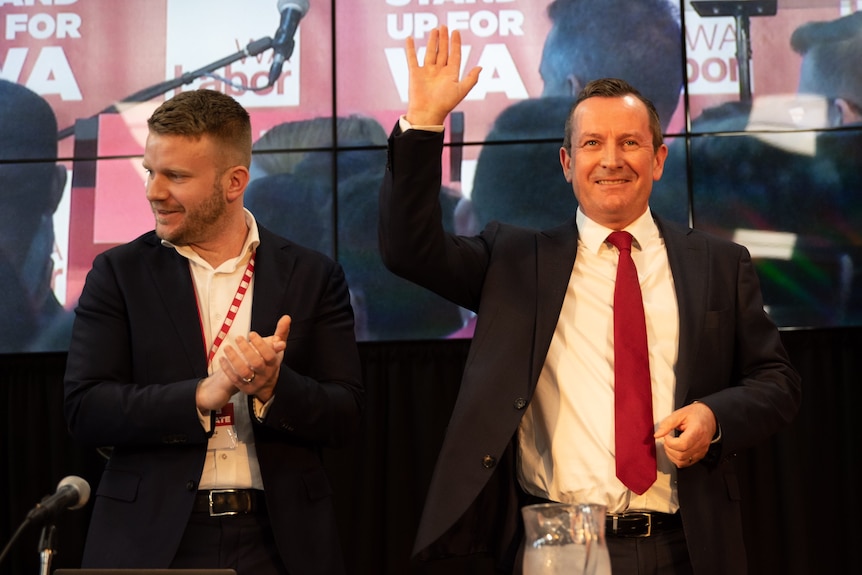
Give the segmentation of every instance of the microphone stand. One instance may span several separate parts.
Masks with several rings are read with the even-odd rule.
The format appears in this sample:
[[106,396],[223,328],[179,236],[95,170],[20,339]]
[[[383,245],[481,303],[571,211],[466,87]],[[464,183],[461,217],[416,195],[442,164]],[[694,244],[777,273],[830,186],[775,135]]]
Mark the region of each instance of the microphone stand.
[[[189,84],[198,78],[243,58],[255,56],[272,47],[273,39],[267,36],[249,43],[244,49],[191,72],[187,72],[176,78],[155,84],[128,96],[122,100],[106,108],[92,117],[95,117],[103,113],[112,113],[117,111],[117,105],[124,103],[139,103],[147,101],[155,97],[185,84]],[[58,134],[58,141],[74,134],[74,125],[61,130]],[[269,82],[267,86],[263,86],[261,89],[271,86],[273,82]]]
[[777,0],[692,0],[691,5],[700,17],[734,16],[736,28],[736,55],[739,78],[739,87],[740,101],[744,103],[751,103],[752,99],[751,80],[751,52],[750,29],[750,16],[772,16],[776,14],[777,8]]
[[56,532],[56,528],[54,524],[48,522],[43,528],[41,533],[39,545],[40,561],[40,575],[50,575],[51,571],[51,561],[55,553],[54,544]]

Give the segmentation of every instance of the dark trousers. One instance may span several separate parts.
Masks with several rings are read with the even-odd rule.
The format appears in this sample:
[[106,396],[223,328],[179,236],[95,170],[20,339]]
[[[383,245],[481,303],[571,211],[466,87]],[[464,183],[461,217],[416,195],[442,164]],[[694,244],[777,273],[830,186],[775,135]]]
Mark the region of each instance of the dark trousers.
[[237,571],[237,575],[288,575],[276,547],[268,516],[265,509],[254,513],[230,516],[212,517],[206,513],[193,513],[187,526],[176,555],[171,564],[171,568],[231,568]]
[[611,536],[606,538],[608,550],[610,555],[613,575],[692,575],[693,571],[687,549],[684,531],[680,528],[641,538],[631,538]]

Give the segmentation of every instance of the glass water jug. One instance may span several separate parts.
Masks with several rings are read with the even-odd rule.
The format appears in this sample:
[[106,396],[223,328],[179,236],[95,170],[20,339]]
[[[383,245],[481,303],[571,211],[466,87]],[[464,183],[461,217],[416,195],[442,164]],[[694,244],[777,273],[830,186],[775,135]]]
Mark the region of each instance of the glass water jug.
[[523,560],[523,575],[611,575],[611,567],[605,537],[606,506],[598,504],[580,504],[546,503],[526,506],[522,508],[525,530],[525,538]]

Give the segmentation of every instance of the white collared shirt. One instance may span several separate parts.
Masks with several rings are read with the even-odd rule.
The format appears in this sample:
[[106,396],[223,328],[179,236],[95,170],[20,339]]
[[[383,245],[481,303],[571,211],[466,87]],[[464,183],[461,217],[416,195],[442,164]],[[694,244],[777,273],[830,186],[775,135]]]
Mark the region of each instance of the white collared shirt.
[[[252,252],[260,243],[257,224],[251,212],[245,209],[245,220],[249,230],[240,255],[214,268],[188,246],[176,246],[163,240],[163,245],[174,248],[177,252],[188,259],[196,293],[207,355],[235,297],[240,281],[244,274]],[[247,396],[237,392],[231,399],[235,419],[236,445],[233,449],[217,449],[210,440],[198,489],[241,488],[264,489],[256,454],[252,426],[247,404]],[[219,348],[208,368],[210,374],[219,369],[219,358],[223,356],[228,342],[238,335],[248,335],[251,327],[251,314],[255,281],[253,277],[223,344]]]
[[[658,475],[654,485],[640,497],[629,490],[616,478],[614,452],[613,299],[618,250],[605,241],[611,230],[589,219],[578,208],[577,221],[579,236],[577,254],[560,315],[536,390],[519,428],[519,479],[524,489],[533,495],[567,503],[600,503],[606,505],[608,513],[618,513],[631,509],[674,513],[678,508],[675,467],[666,457],[661,441],[657,442]],[[665,245],[649,209],[626,229],[634,236],[632,256],[636,266],[644,301],[647,331],[655,426],[673,411],[675,382],[674,368],[677,358],[679,330],[678,308]]]

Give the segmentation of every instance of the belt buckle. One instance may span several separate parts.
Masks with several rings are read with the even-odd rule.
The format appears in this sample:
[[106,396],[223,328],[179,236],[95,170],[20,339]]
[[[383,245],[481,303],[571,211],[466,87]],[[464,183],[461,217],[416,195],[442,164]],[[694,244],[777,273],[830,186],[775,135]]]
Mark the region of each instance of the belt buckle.
[[229,511],[215,512],[213,506],[214,508],[213,495],[215,493],[219,494],[226,493],[237,493],[237,489],[221,489],[217,490],[210,490],[208,493],[208,507],[209,515],[212,517],[231,516],[240,514],[238,511]]
[[[645,538],[651,536],[652,524],[652,514],[648,512],[631,512],[621,515],[612,515],[612,532],[616,535],[624,537],[637,538]],[[636,517],[641,517],[646,519],[646,532],[634,534],[633,533],[619,532],[619,521],[621,517],[633,518]]]
[[652,514],[647,512],[640,512],[636,514],[646,518],[647,526],[646,533],[642,534],[634,535],[634,537],[645,538],[651,536],[652,522]]

